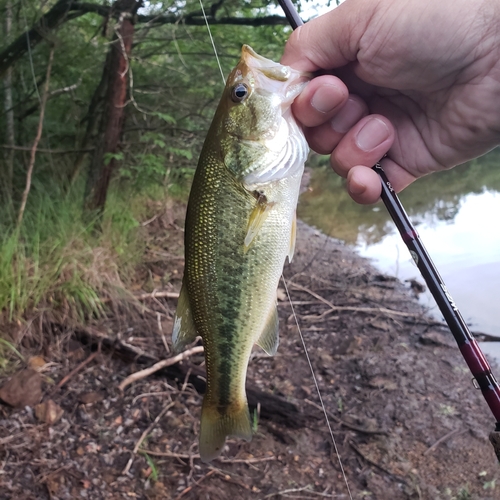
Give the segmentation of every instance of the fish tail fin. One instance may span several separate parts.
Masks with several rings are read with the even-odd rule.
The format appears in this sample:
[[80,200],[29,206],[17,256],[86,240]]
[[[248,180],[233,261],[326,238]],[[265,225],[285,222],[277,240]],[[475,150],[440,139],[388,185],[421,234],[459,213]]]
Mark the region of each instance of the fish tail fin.
[[252,437],[252,428],[250,414],[247,402],[246,397],[238,404],[232,404],[226,408],[221,412],[217,405],[209,401],[205,398],[202,408],[200,429],[199,448],[201,460],[205,462],[209,462],[219,456],[225,443],[226,437],[237,437],[250,441]]

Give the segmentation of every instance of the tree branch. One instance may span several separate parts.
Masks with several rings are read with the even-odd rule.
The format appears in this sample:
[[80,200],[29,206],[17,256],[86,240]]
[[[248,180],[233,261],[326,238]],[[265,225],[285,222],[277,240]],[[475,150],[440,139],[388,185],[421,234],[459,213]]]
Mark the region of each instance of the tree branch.
[[[89,13],[97,14],[105,18],[119,19],[123,9],[119,2],[115,2],[112,7],[88,3],[82,3],[71,0],[59,0],[54,6],[35,23],[31,29],[23,33],[7,47],[0,52],[0,76],[28,51],[28,42],[32,49],[45,38],[47,34],[67,21]],[[220,24],[225,25],[253,26],[288,25],[287,18],[273,15],[253,18],[235,17],[224,17],[218,18],[209,14],[207,18],[210,25]],[[151,25],[176,24],[182,24],[202,27],[205,23],[204,17],[197,12],[185,16],[173,15],[134,15],[134,21],[138,23],[147,23]]]
[[26,205],[31,186],[31,180],[35,162],[37,147],[42,135],[43,125],[45,110],[49,89],[49,85],[54,53],[54,47],[52,47],[50,52],[46,75],[46,79],[41,101],[39,121],[36,136],[31,151],[30,160],[26,177],[26,186],[22,196],[21,204],[19,210],[17,222],[17,229],[21,226]]
[[[225,17],[217,18],[207,15],[207,20],[210,25],[216,25],[220,24],[225,25],[250,26],[254,27],[276,25],[288,25],[288,20],[284,17],[273,15],[253,18],[235,17]],[[137,21],[143,23],[151,23],[151,25],[160,24],[182,24],[196,26],[204,26],[206,23],[204,18],[200,15],[174,16],[175,15],[153,16],[137,15]]]

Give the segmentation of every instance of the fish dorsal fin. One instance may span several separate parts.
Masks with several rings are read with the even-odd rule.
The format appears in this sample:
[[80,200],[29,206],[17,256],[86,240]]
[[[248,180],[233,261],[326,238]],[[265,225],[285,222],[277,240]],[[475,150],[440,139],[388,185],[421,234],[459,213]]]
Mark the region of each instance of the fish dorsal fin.
[[266,197],[261,193],[255,191],[252,193],[256,198],[258,202],[250,214],[248,222],[247,231],[244,242],[245,252],[247,251],[262,227],[271,209],[276,204],[273,202],[268,202]]
[[263,331],[257,342],[257,346],[258,345],[270,356],[275,355],[277,351],[279,343],[279,325],[277,305],[275,305],[272,309],[269,315],[267,322]]
[[172,336],[172,340],[174,351],[180,352],[186,348],[186,346],[195,341],[197,334],[188,297],[187,288],[183,282],[180,292],[175,316]]
[[292,220],[291,230],[290,237],[290,245],[288,255],[288,259],[289,263],[291,263],[294,255],[295,249],[296,240],[297,226],[297,221],[296,212],[294,212]]

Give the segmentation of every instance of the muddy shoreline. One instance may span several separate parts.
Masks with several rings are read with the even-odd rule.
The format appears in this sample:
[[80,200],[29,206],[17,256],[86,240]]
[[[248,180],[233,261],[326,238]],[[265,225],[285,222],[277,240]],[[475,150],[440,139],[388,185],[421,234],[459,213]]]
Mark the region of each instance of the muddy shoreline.
[[[249,367],[246,386],[282,398],[298,409],[295,423],[277,422],[256,411],[253,442],[230,441],[221,459],[208,466],[196,458],[201,397],[191,376],[203,367],[201,354],[183,361],[176,377],[164,371],[138,381],[121,392],[118,386],[125,377],[167,356],[164,340],[168,340],[182,271],[182,208],[174,212],[160,217],[147,227],[149,245],[172,257],[161,259],[150,254],[137,278],[143,309],[116,304],[105,319],[85,326],[83,336],[62,325],[55,325],[48,344],[20,346],[25,360],[39,356],[42,401],[52,400],[64,413],[56,423],[43,423],[31,407],[17,409],[0,405],[0,499],[214,499],[349,498],[337,458],[329,437],[289,301],[280,299],[280,348],[272,359],[256,348]],[[448,331],[429,319],[407,286],[379,272],[347,246],[301,223],[293,263],[285,268],[284,275],[330,419],[345,473],[354,499],[468,499],[483,500],[500,498],[498,465],[487,436],[495,424]],[[165,296],[156,295],[146,285],[153,275],[153,288],[165,290]],[[71,375],[60,389],[56,386],[67,375]],[[73,369],[93,357],[75,374]],[[100,352],[97,333],[102,334]]]

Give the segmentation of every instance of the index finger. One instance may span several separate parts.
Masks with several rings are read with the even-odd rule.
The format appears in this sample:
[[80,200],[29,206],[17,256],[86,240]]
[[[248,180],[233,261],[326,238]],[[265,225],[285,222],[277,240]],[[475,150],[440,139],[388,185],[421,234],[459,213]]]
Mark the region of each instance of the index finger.
[[315,71],[321,69],[332,69],[343,66],[355,60],[359,47],[359,43],[370,18],[370,8],[374,2],[358,2],[350,0],[327,13],[306,23],[295,30],[287,41],[281,63],[302,71]]

